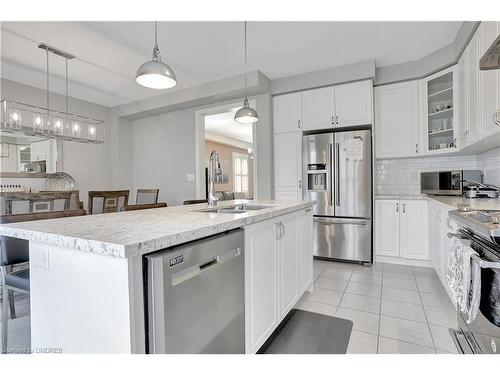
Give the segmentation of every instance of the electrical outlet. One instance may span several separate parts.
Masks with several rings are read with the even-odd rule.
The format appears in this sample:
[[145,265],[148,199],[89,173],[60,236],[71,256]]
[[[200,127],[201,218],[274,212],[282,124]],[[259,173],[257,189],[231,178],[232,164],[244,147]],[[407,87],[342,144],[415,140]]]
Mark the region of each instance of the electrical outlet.
[[187,174],[187,181],[192,182],[195,180],[195,175],[193,174]]
[[49,251],[46,249],[37,249],[35,250],[34,250],[31,258],[31,262],[33,266],[33,267],[42,269],[47,270],[49,270]]

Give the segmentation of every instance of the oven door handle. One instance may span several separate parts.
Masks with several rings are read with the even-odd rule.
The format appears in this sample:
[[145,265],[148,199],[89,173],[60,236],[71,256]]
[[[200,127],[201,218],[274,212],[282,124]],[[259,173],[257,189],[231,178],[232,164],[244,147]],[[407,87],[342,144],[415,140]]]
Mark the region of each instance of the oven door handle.
[[[500,262],[493,262],[485,260],[481,258],[476,254],[472,254],[471,257],[474,260],[478,263],[480,267],[484,269],[488,268],[493,269],[500,269]],[[468,240],[468,239],[460,234],[456,233],[450,233],[452,232],[446,234],[449,238],[453,238],[453,237],[464,240]]]
[[500,269],[500,262],[493,262],[487,261],[481,258],[476,254],[472,254],[471,257],[473,259],[478,263],[481,268]]

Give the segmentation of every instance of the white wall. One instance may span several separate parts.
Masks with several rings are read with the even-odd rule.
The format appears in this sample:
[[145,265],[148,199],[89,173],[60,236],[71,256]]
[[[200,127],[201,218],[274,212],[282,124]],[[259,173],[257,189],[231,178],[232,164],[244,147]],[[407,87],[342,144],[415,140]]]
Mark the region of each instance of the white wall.
[[462,169],[477,170],[482,170],[484,175],[484,182],[500,186],[500,147],[477,155],[445,156],[435,157],[417,158],[378,160],[376,162],[375,178],[376,182],[375,190],[377,195],[386,194],[420,194],[420,172],[431,171]]
[[186,174],[195,174],[195,109],[187,109],[133,121],[132,126],[132,150],[133,158],[132,162],[133,194],[135,200],[135,189],[140,188],[160,188],[159,201],[166,201],[169,206],[182,204],[183,200],[196,198],[195,181],[187,181]]
[[[76,189],[80,190],[80,200],[87,204],[88,190],[97,190],[108,189],[112,188],[111,174],[110,139],[109,137],[103,145],[93,145],[70,142],[64,142],[63,154],[64,160],[64,171],[72,175],[76,183]],[[5,79],[1,79],[1,98],[17,101],[42,107],[46,105],[45,91]],[[108,127],[110,116],[110,108],[74,98],[69,98],[69,112],[104,120]],[[58,94],[50,93],[50,105],[52,109],[64,111],[65,107],[65,97]],[[36,183],[33,187],[38,190],[43,183]],[[29,178],[24,184],[26,186],[32,182]],[[2,179],[2,183],[9,183],[9,179]],[[107,137],[110,129],[107,129]]]

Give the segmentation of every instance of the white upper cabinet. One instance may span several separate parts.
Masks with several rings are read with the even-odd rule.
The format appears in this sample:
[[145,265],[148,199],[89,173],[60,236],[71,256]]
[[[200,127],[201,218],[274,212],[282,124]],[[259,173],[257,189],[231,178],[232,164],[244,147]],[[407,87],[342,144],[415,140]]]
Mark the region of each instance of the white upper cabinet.
[[422,134],[423,146],[420,153],[427,154],[439,154],[443,153],[456,152],[459,132],[459,113],[457,110],[459,99],[458,90],[457,67],[453,66],[423,79],[421,85],[422,111],[423,121]]
[[369,80],[362,81],[334,86],[334,99],[335,123],[335,127],[344,127],[351,126],[372,124],[373,103],[372,96],[372,81]]
[[351,83],[311,90],[303,91],[302,96],[303,130],[316,130],[354,126],[372,124],[373,109],[372,100],[372,80],[365,80]]
[[470,62],[469,57],[469,47],[467,47],[462,54],[457,65],[458,91],[458,96],[460,104],[458,112],[459,120],[459,144],[460,148],[466,147],[469,142],[468,138],[469,128],[469,118],[468,114],[469,100],[468,96],[469,90],[468,86],[469,84],[469,71],[468,67]]
[[428,260],[429,256],[428,229],[428,203],[424,200],[400,200],[400,211],[401,215],[400,226],[401,246],[400,248],[402,257],[407,259]]
[[274,134],[288,133],[301,131],[302,125],[302,93],[297,93],[287,94],[273,97],[273,130]]
[[380,86],[375,88],[375,137],[376,145],[375,152],[376,158],[408,157],[418,155],[419,151],[419,114],[418,81],[407,82]]
[[284,191],[290,191],[297,194],[302,191],[302,183],[301,179],[302,165],[302,133],[291,133],[287,134],[274,135],[274,160],[275,192]]
[[[494,123],[495,112],[500,111],[500,70],[481,70],[479,73],[479,95],[481,126],[481,137],[485,138],[495,133],[500,132],[500,127]],[[500,33],[500,22],[481,22],[479,29],[479,57],[482,57],[492,43]]]
[[481,56],[479,56],[479,33],[476,32],[470,42],[468,47],[468,64],[466,64],[466,69],[468,70],[467,77],[468,83],[466,87],[468,91],[467,119],[466,134],[466,143],[469,144],[473,143],[479,140],[480,136],[479,129],[480,116],[479,115],[479,61]]
[[334,110],[333,106],[334,102],[333,96],[334,96],[334,87],[326,87],[318,89],[304,91],[302,94],[303,116],[303,130],[311,130],[331,128],[335,126],[334,115]]

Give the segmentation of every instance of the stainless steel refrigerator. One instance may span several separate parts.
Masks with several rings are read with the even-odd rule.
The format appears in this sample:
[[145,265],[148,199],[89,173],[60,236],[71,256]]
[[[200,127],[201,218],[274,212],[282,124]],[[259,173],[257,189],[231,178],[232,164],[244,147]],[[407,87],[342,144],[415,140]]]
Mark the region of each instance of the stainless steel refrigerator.
[[362,130],[322,133],[303,136],[303,197],[317,202],[313,209],[314,217],[314,232],[313,253],[315,257],[322,258],[345,260],[367,263],[372,263],[372,145],[371,130]]

